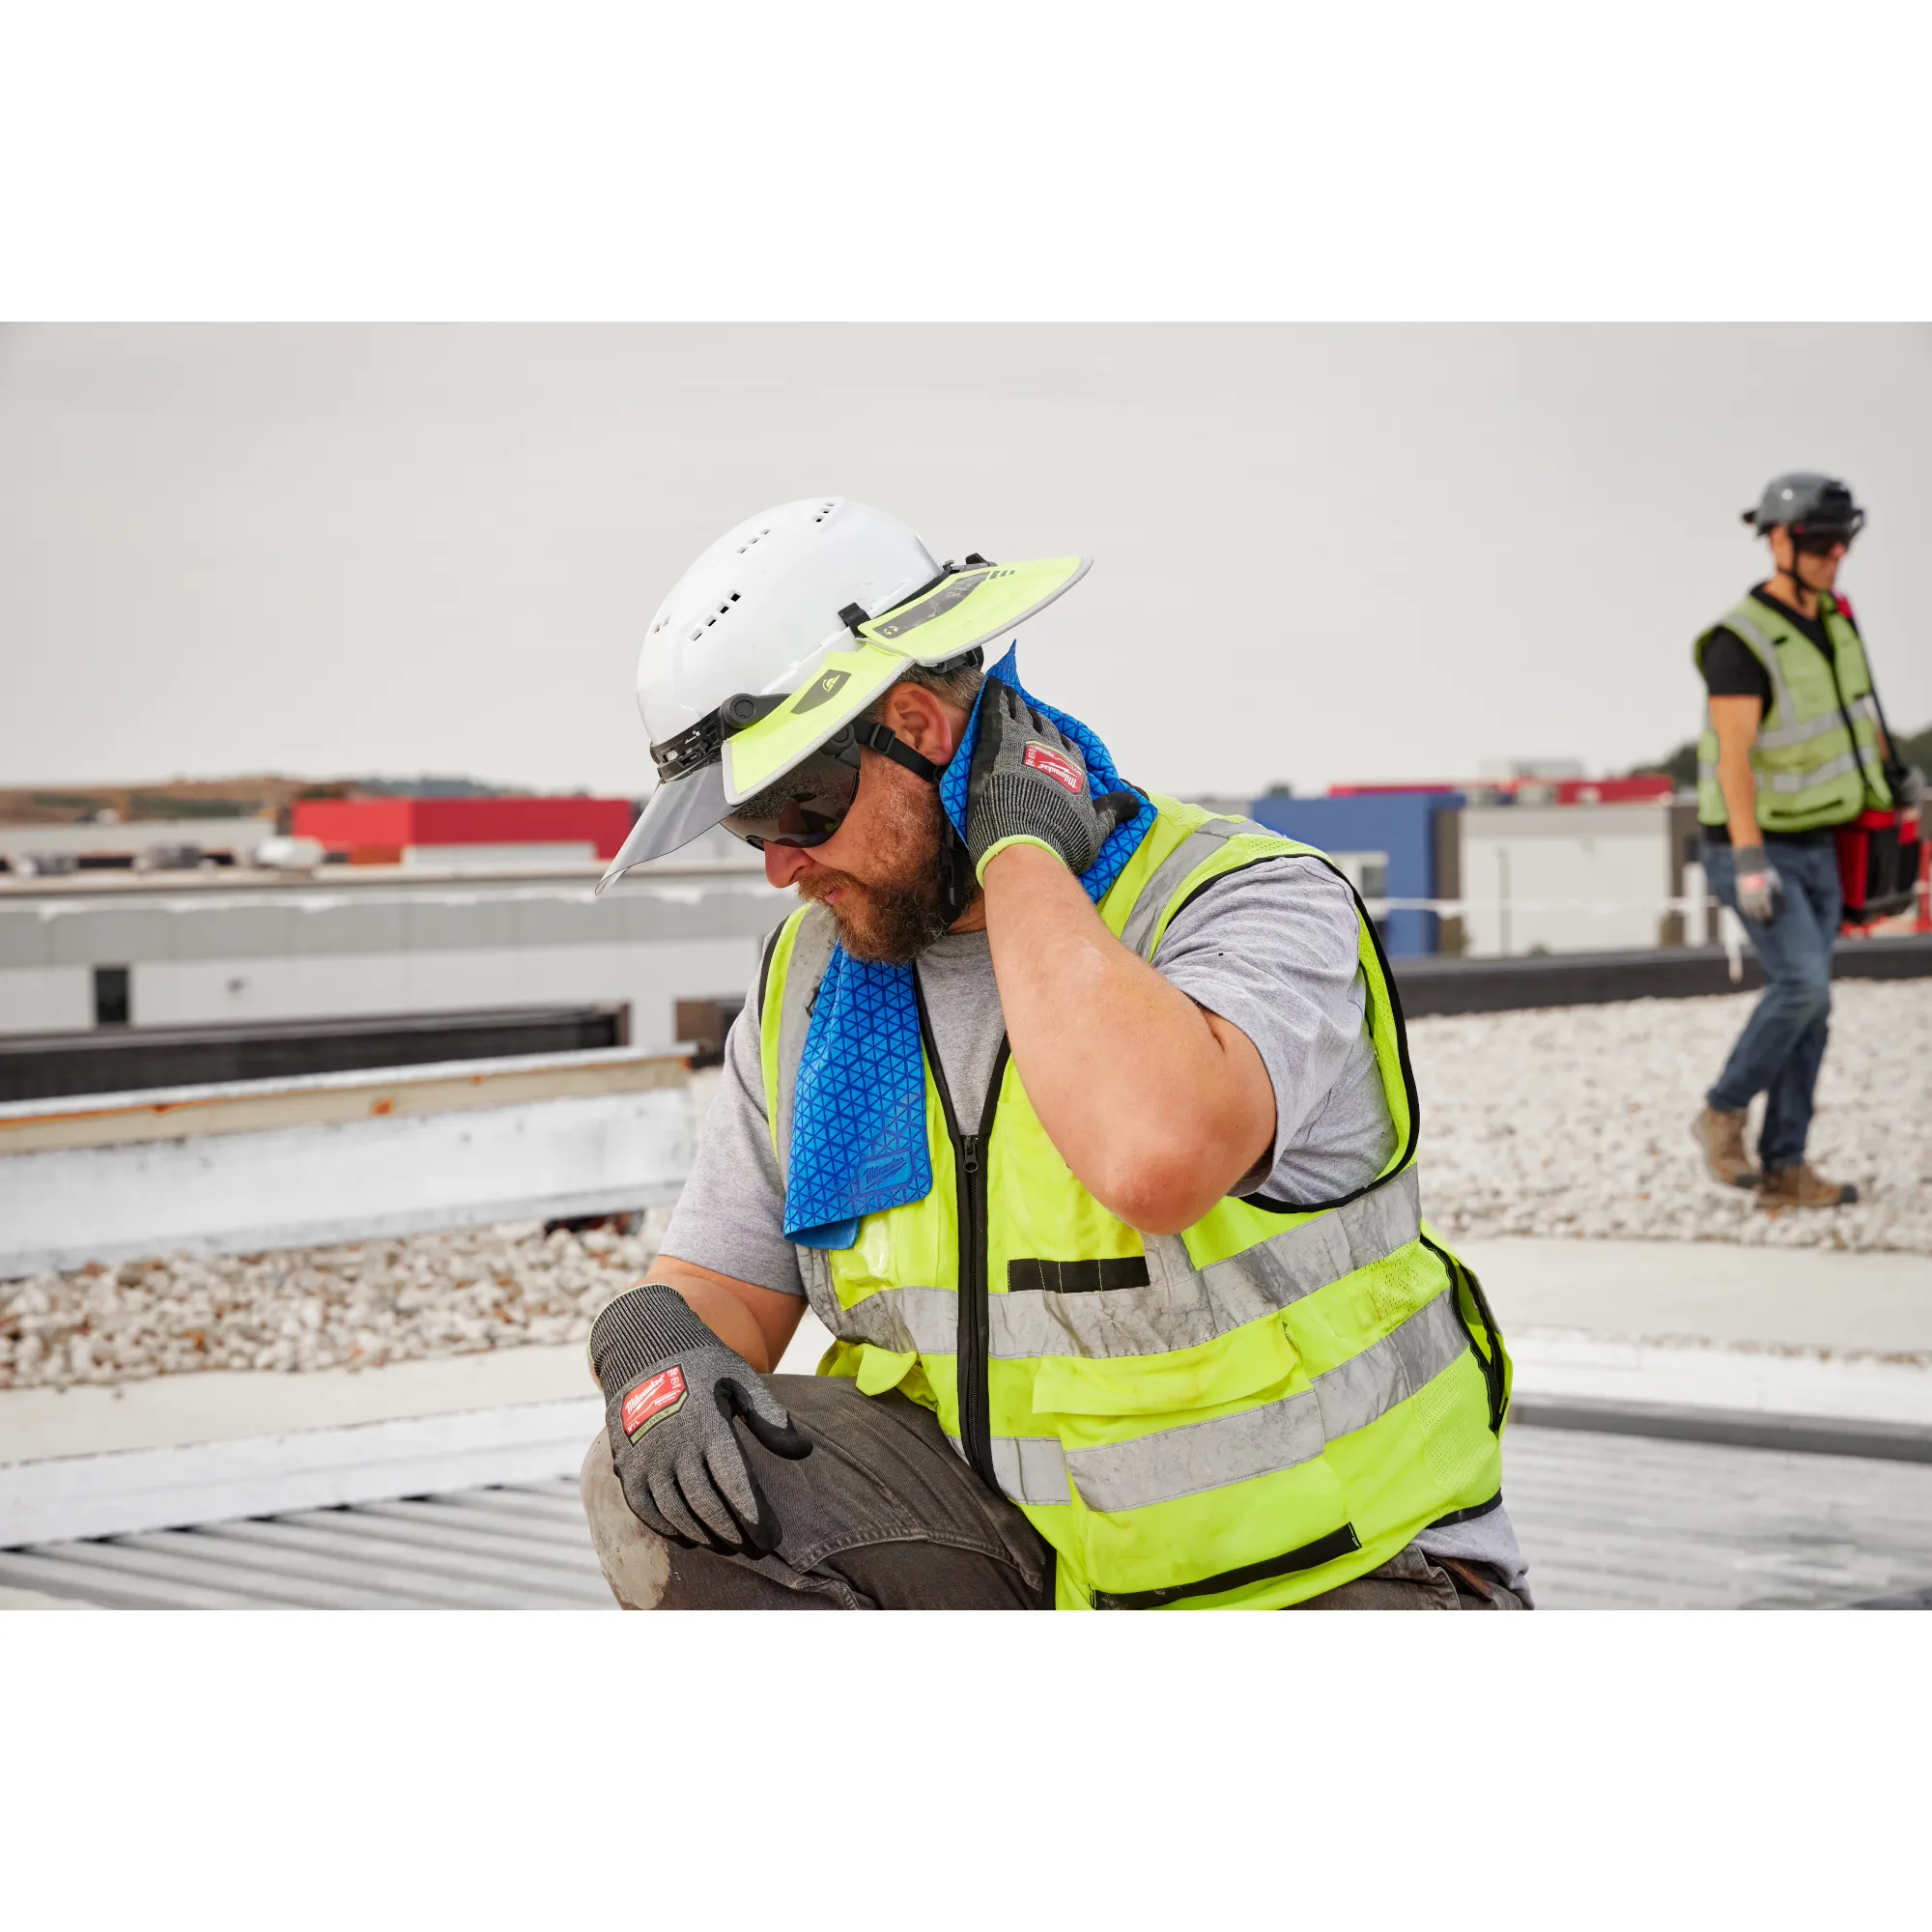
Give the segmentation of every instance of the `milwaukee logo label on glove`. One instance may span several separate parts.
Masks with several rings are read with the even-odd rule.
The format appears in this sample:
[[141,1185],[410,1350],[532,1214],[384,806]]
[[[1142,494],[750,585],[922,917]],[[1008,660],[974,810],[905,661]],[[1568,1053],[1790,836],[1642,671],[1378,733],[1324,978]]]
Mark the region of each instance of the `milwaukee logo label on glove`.
[[1084,780],[1080,768],[1061,753],[1036,742],[1027,742],[1023,755],[1024,764],[1058,782],[1076,795],[1082,791]]
[[682,1406],[688,1392],[681,1368],[673,1365],[639,1383],[625,1396],[621,1411],[621,1427],[634,1444],[657,1422]]

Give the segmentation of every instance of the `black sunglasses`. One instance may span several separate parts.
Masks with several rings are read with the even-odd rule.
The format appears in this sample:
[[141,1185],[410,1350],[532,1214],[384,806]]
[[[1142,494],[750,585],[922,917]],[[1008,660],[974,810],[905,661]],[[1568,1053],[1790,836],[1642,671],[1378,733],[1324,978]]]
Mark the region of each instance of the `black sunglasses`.
[[1821,530],[1817,531],[1794,531],[1793,536],[1796,549],[1802,554],[1819,557],[1828,556],[1840,547],[1849,550],[1856,535],[1856,531],[1840,530]]
[[763,792],[747,801],[722,821],[724,828],[758,851],[773,843],[810,847],[826,842],[837,833],[855,798],[860,777],[859,765],[821,752],[810,756]]

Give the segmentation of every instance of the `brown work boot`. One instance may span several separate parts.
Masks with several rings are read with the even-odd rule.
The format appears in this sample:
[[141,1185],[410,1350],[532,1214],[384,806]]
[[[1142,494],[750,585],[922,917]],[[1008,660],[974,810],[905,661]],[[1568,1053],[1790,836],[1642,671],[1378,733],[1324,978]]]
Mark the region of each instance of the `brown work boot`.
[[1715,1179],[1726,1186],[1756,1188],[1763,1179],[1746,1152],[1744,1141],[1746,1114],[1721,1112],[1706,1105],[1691,1123],[1691,1133],[1704,1152],[1707,1168]]
[[1820,1176],[1805,1162],[1794,1167],[1769,1171],[1764,1175],[1759,1194],[1760,1206],[1770,1212],[1788,1208],[1831,1208],[1857,1203],[1859,1190],[1853,1184],[1831,1181]]

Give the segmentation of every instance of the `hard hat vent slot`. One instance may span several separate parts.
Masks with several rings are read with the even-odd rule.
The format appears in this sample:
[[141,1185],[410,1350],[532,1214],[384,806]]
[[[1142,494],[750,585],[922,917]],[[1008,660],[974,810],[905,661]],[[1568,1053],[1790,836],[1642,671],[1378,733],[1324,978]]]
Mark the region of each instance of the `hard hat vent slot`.
[[741,555],[745,554],[771,532],[768,527],[758,531],[739,547],[737,554]]
[[821,524],[837,508],[837,499],[830,499],[823,502],[819,510],[814,516],[812,520],[814,524]]

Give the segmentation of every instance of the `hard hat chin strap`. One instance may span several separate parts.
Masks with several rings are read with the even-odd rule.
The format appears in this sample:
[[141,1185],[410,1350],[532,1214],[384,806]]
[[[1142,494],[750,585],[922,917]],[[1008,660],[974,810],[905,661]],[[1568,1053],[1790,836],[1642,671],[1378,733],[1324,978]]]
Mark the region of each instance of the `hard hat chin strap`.
[[977,882],[969,849],[948,816],[942,811],[942,838],[940,861],[940,906],[950,927],[965,914],[977,891]]
[[[942,811],[941,852],[939,862],[939,903],[949,926],[962,917],[973,899],[977,885],[969,850],[947,814]],[[843,737],[852,748],[863,747],[887,757],[936,788],[944,769],[900,740],[889,727],[875,721],[861,719],[842,728],[829,744],[836,748]]]

